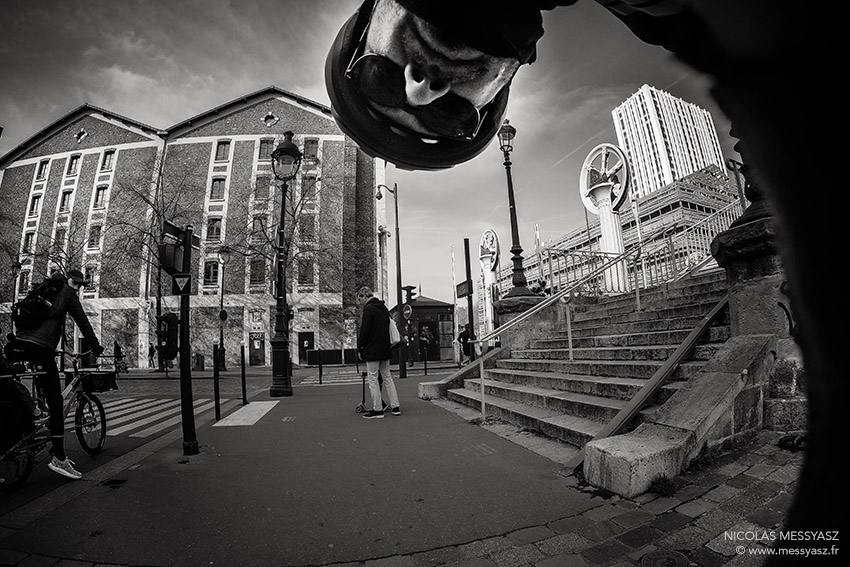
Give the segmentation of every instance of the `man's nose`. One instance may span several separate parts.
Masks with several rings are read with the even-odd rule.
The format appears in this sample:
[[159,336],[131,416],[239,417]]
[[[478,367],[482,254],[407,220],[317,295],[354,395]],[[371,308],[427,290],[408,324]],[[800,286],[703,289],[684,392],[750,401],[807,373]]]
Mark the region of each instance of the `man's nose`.
[[421,69],[411,64],[407,64],[404,69],[405,83],[405,92],[408,104],[415,106],[423,106],[444,95],[450,90],[451,86],[450,82],[442,80],[429,78]]

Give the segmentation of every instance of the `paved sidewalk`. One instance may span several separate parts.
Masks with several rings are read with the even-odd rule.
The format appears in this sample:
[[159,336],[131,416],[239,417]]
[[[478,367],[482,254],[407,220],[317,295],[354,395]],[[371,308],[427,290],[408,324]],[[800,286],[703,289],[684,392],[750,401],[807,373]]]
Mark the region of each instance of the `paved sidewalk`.
[[[792,497],[804,454],[779,448],[778,434],[768,433],[680,477],[669,495],[647,494],[628,500],[585,486],[556,462],[476,425],[438,404],[416,399],[418,383],[439,378],[430,374],[397,382],[404,414],[365,421],[354,410],[362,390],[350,384],[324,387],[296,386],[294,397],[271,399],[260,393],[253,402],[277,402],[264,417],[251,427],[199,427],[200,455],[183,456],[180,431],[165,436],[95,470],[84,470],[84,480],[65,484],[34,502],[0,517],[0,565],[77,567],[120,565],[137,567],[268,566],[314,566],[417,567],[449,565],[464,567],[543,567],[636,565],[643,559],[647,565],[761,565],[770,543],[765,536],[780,528]],[[296,381],[310,376],[306,369]],[[516,430],[516,439],[529,435]]]

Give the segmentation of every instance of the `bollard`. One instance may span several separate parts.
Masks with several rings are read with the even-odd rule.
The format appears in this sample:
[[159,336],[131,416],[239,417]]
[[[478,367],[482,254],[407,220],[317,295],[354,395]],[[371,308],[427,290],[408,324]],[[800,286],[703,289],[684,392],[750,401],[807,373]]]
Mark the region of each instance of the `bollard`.
[[240,363],[241,367],[241,375],[242,397],[242,401],[243,405],[248,405],[246,390],[246,383],[245,360],[245,346],[243,343],[240,348],[240,355],[241,359]]
[[221,419],[220,408],[219,374],[218,353],[218,345],[214,343],[213,348],[213,362],[214,360],[213,369],[214,394],[215,420],[217,421]]
[[322,385],[323,373],[323,369],[321,351],[317,351],[318,355],[318,362],[319,380],[319,384]]

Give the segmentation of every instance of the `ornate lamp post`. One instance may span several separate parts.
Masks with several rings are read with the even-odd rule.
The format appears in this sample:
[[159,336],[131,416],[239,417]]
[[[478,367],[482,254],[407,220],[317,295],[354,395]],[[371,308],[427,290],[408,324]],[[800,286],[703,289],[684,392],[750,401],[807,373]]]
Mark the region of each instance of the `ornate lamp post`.
[[527,282],[524,271],[522,254],[523,250],[520,244],[513,186],[512,182],[510,154],[513,149],[512,143],[516,133],[516,129],[510,125],[506,118],[498,133],[500,148],[503,152],[506,172],[511,225],[512,245],[511,249],[513,266],[512,280],[513,286],[503,297],[530,296],[534,295],[527,287]]
[[[399,330],[403,332],[404,327],[402,311],[402,274],[400,250],[400,235],[398,209],[398,194],[397,183],[392,189],[382,183],[377,186],[376,200],[380,200],[383,196],[381,192],[382,187],[394,196],[395,227],[396,271],[397,311],[397,322]],[[399,378],[404,380],[407,376],[406,367],[406,344],[404,341],[399,347]]]
[[220,336],[218,354],[219,360],[214,362],[219,365],[219,370],[226,370],[224,336],[223,327],[227,317],[227,313],[224,309],[224,294],[225,290],[224,283],[224,276],[225,266],[229,261],[232,250],[228,246],[224,245],[219,248],[218,253],[219,257],[221,286],[220,287],[220,310],[219,314],[220,324]]
[[276,179],[281,182],[281,199],[278,236],[276,287],[277,291],[274,334],[271,340],[272,352],[272,385],[269,393],[271,397],[287,397],[293,395],[289,347],[289,312],[286,295],[286,268],[287,258],[284,227],[288,184],[297,174],[303,154],[292,141],[293,132],[288,131],[284,133],[284,140],[279,143],[271,155],[273,172]]

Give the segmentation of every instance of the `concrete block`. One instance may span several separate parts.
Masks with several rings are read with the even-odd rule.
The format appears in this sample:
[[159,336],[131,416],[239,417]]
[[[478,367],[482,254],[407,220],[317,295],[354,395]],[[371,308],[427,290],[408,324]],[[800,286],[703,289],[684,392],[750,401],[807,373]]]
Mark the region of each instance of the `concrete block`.
[[[478,359],[472,363],[462,368],[439,381],[427,382],[421,382],[418,386],[418,398],[425,400],[438,399],[446,397],[446,391],[449,389],[462,387],[463,381],[467,379],[478,378],[480,365]],[[504,348],[498,348],[485,353],[482,357],[485,369],[494,368],[498,359],[508,357],[510,351]]]
[[631,498],[647,491],[654,479],[660,476],[675,478],[681,471],[685,457],[691,450],[694,443],[693,434],[686,430],[653,424],[643,424],[631,433],[592,441],[585,446],[584,475],[586,480],[594,486],[600,487],[625,497]]

